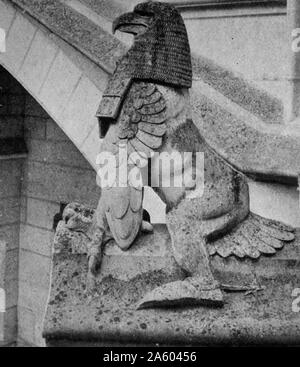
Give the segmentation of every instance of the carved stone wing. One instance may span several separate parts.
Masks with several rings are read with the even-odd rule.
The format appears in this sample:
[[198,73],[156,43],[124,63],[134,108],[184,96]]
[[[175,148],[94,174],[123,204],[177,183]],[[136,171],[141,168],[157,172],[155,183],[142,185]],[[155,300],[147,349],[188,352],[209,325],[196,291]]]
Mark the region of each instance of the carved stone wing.
[[144,159],[146,155],[149,159],[152,152],[159,149],[162,145],[163,137],[166,131],[166,103],[162,94],[157,88],[155,84],[141,82],[133,84],[127,100],[125,101],[123,110],[119,120],[119,132],[118,137],[121,142],[127,139],[128,143],[128,155],[136,151]]
[[111,231],[115,240],[122,249],[128,249],[136,237],[140,229],[142,222],[143,210],[142,206],[143,196],[143,184],[142,180],[137,180],[137,176],[142,177],[140,167],[146,165],[153,152],[158,150],[162,145],[163,141],[163,137],[166,131],[166,104],[163,96],[154,83],[138,82],[132,85],[124,102],[120,115],[116,124],[111,125],[104,140],[101,150],[103,152],[111,152],[115,156],[117,176],[115,182],[102,190],[102,195],[105,195],[106,217]]
[[250,213],[247,219],[242,222],[235,230],[222,238],[208,244],[208,250],[211,255],[218,255],[224,258],[234,255],[239,258],[247,258],[256,259],[263,255],[272,255],[284,247],[285,243],[292,242],[295,238],[295,230],[291,227],[270,219],[266,219],[253,213]]

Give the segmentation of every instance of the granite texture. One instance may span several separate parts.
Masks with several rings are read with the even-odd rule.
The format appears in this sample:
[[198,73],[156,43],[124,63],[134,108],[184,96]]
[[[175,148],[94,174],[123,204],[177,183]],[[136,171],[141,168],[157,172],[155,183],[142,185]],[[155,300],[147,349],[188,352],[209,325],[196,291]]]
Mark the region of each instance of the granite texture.
[[193,57],[193,68],[194,78],[203,80],[206,83],[210,85],[229,99],[251,113],[257,116],[264,122],[272,124],[281,123],[283,120],[283,105],[281,101],[256,88],[242,78],[237,76],[232,72],[217,65],[211,60],[209,60],[204,57]]
[[297,172],[300,172],[300,141],[299,136],[295,130],[295,135],[284,133],[284,128],[267,130],[263,125],[253,126],[249,125],[246,120],[234,115],[227,110],[225,106],[220,105],[202,93],[200,89],[193,88],[191,99],[193,110],[193,120],[207,143],[219,154],[239,170],[253,178],[262,181],[281,182],[287,184],[297,185]]
[[299,273],[300,239],[298,231],[296,242],[287,246],[273,258],[263,258],[258,261],[247,260],[239,261],[232,257],[225,260],[217,256],[212,259],[211,264],[225,294],[225,306],[221,308],[196,307],[172,309],[136,310],[137,302],[150,290],[167,281],[182,279],[184,275],[175,263],[170,251],[170,239],[165,226],[157,225],[153,235],[148,235],[138,240],[131,250],[124,254],[113,242],[106,248],[103,263],[103,271],[97,279],[95,290],[86,292],[87,260],[85,254],[70,254],[67,247],[54,257],[51,294],[47,312],[44,333],[48,345],[80,346],[124,344],[155,345],[174,345],[259,344],[263,343],[276,344],[300,344],[300,314],[293,312],[292,305],[293,301],[292,292],[300,284]]
[[115,3],[114,1],[108,0],[80,0],[80,2],[93,10],[93,11],[101,16],[103,16],[108,19],[112,20],[124,13],[128,8],[128,6],[127,1],[122,3]]
[[[116,38],[103,31],[101,27],[93,23],[86,18],[58,0],[15,0],[10,1],[15,4],[53,32],[85,54],[93,61],[108,72],[112,72],[115,66],[116,61],[119,56],[119,50],[125,48]],[[105,56],[109,53],[112,55],[108,60]],[[116,55],[112,52],[114,51]]]

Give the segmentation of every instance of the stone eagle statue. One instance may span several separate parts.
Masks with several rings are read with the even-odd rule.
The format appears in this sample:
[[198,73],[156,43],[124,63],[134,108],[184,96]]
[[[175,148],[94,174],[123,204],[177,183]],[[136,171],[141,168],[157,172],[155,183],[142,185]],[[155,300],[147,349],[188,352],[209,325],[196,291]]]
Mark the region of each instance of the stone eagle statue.
[[[193,152],[190,165],[195,170],[194,156],[196,152],[204,152],[204,190],[201,196],[197,194],[197,181],[190,187],[156,187],[155,191],[167,205],[166,223],[171,237],[173,253],[177,263],[188,273],[185,280],[166,284],[156,289],[141,302],[141,307],[166,306],[184,301],[219,306],[223,304],[222,291],[211,270],[209,256],[247,258],[256,259],[263,255],[273,255],[287,243],[294,240],[294,230],[287,225],[263,218],[250,212],[248,187],[245,176],[220,157],[203,139],[193,120],[201,117],[191,115],[189,89],[192,85],[192,71],[190,47],[184,22],[176,8],[168,4],[154,1],[137,4],[133,12],[122,15],[113,23],[113,30],[134,34],[134,44],[124,57],[119,61],[103,95],[97,114],[103,139],[101,152],[109,152],[116,157],[116,166],[120,167],[124,164],[139,171],[141,162],[146,161],[156,152]],[[89,248],[89,274],[96,274],[100,269],[103,247],[112,237],[122,250],[128,250],[141,231],[151,231],[151,224],[143,220],[143,186],[131,185],[129,174],[124,185],[118,185],[118,174],[116,180],[107,187],[102,187],[101,197],[89,232],[92,239]],[[126,146],[128,161],[120,161],[118,152],[121,146]],[[174,176],[182,173],[175,163]],[[134,161],[129,160],[133,153],[140,159]]]

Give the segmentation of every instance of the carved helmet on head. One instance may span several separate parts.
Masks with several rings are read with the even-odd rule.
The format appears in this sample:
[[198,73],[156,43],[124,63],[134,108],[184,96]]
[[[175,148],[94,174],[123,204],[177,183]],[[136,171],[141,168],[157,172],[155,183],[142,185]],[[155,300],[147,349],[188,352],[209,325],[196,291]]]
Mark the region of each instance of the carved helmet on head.
[[135,7],[133,12],[124,14],[115,20],[113,27],[113,31],[118,30],[122,32],[134,34],[135,36],[134,44],[120,64],[126,64],[131,77],[135,79],[141,79],[173,85],[177,87],[190,88],[192,84],[192,75],[191,56],[189,43],[186,28],[181,15],[175,7],[169,4],[153,1],[148,1],[139,4]]

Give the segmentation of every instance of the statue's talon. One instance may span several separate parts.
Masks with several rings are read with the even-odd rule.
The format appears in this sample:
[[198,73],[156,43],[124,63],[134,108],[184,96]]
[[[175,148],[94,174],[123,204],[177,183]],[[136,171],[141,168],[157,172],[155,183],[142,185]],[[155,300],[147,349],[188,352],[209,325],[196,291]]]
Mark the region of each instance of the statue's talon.
[[100,267],[102,258],[102,252],[101,245],[91,245],[88,250],[88,271],[95,276],[97,273]]
[[88,268],[89,274],[95,276],[97,274],[98,262],[97,256],[92,255],[92,256],[89,257]]
[[[207,284],[202,286],[200,282],[196,287],[193,283],[196,281],[193,278],[188,278],[183,281],[177,281],[165,284],[155,289],[144,297],[137,306],[137,309],[164,308],[177,306],[178,307],[182,307],[200,305],[214,307],[221,307],[224,303],[222,291],[216,284],[208,285]],[[191,283],[190,279],[194,280]]]
[[95,292],[96,286],[96,278],[94,274],[89,270],[88,271],[86,281],[86,292],[89,296],[90,295]]
[[144,233],[153,233],[154,227],[153,229],[153,225],[149,222],[145,221],[142,221],[141,231]]

